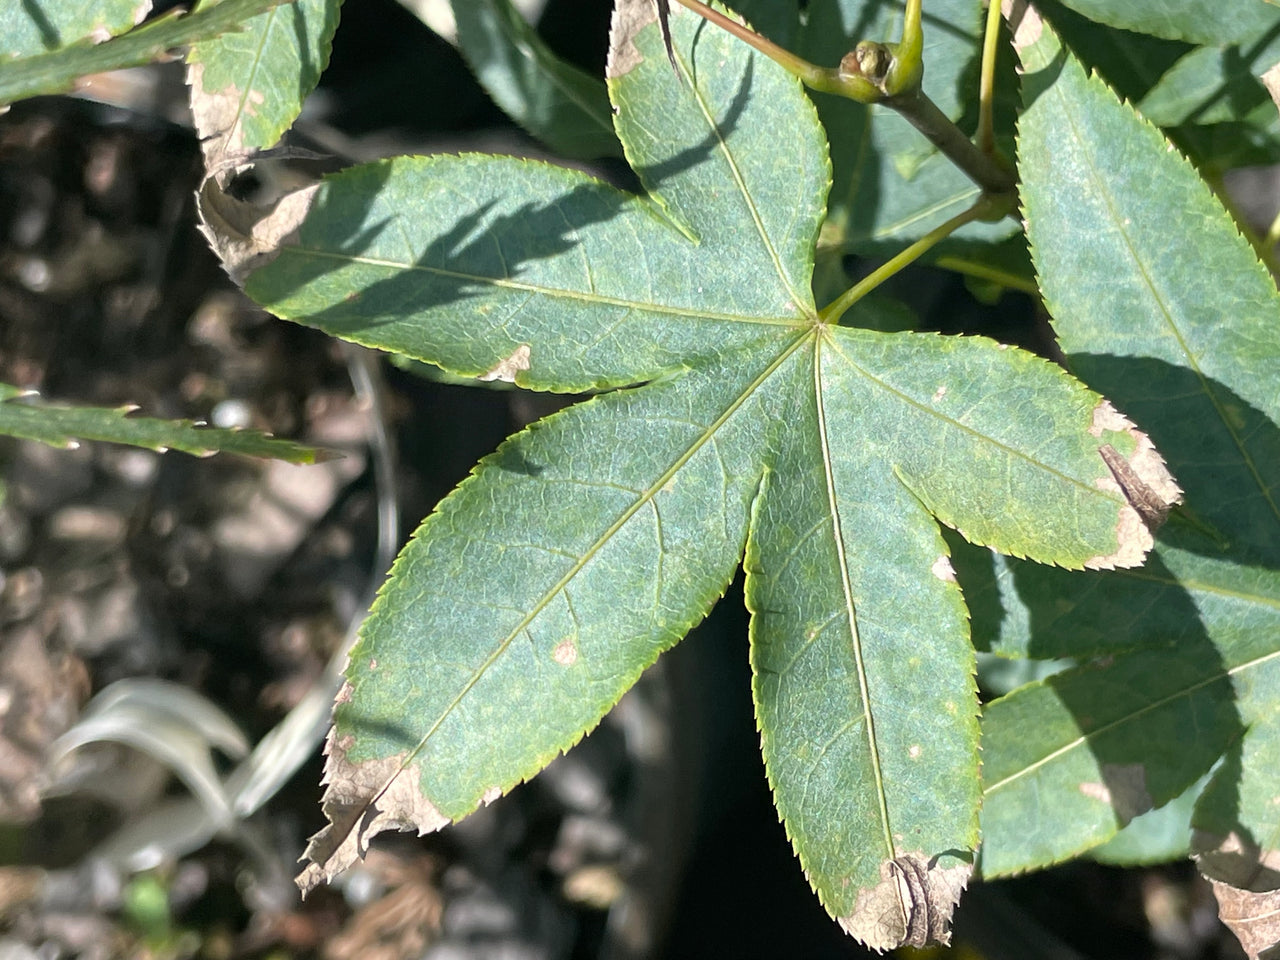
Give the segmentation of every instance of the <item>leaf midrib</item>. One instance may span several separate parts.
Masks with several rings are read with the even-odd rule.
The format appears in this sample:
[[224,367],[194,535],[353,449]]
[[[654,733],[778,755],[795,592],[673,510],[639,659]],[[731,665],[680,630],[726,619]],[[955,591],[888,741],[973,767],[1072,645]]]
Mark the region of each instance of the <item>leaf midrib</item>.
[[1108,576],[1121,576],[1145,582],[1180,588],[1189,593],[1200,592],[1242,601],[1280,610],[1280,598],[1232,589],[1207,581],[1190,577],[1167,577],[1151,573],[1147,567],[1120,569],[1108,572]]
[[223,136],[224,146],[230,143],[233,135],[237,128],[243,129],[243,119],[261,63],[263,54],[279,8],[272,8],[263,23],[263,27],[253,58],[249,73],[238,103],[234,122]]
[[812,295],[810,291],[796,291],[778,253],[767,231],[754,198],[748,188],[735,158],[703,96],[701,88],[692,80],[697,74],[680,50],[676,50],[676,57],[681,66],[684,77],[692,90],[693,98],[716,141],[741,195],[764,247],[791,302],[809,318],[816,319],[817,315],[816,309],[811,305]]
[[506,278],[486,277],[423,264],[405,262],[300,246],[284,248],[280,256],[319,257],[361,265],[408,271],[416,271],[447,278],[532,293],[556,299],[574,300],[597,305],[621,307],[634,310],[698,320],[708,320],[774,326],[802,326],[807,318],[802,316],[785,317],[732,314],[675,305],[649,303],[567,289],[547,287]]
[[1171,693],[1136,710],[1077,737],[1043,757],[994,783],[984,787],[983,793],[984,798],[1028,775],[1042,768],[1054,760],[1123,725],[1216,683],[1280,657],[1280,648],[1229,668],[1224,669]]
[[866,667],[850,578],[829,440],[824,403],[821,352],[824,343],[834,344],[833,338],[821,327],[814,337],[813,375],[819,438],[830,515],[844,602],[844,612],[851,639],[861,700],[861,712],[867,737],[876,796],[886,853],[885,860],[891,860],[897,855],[890,820],[881,759],[879,752]]
[[834,352],[862,377],[913,408],[998,449],[1094,496],[1100,496],[1119,505],[1123,502],[1117,497],[1061,471],[1030,456],[1021,450],[977,430],[919,401],[873,375],[851,358],[832,337],[830,341]]

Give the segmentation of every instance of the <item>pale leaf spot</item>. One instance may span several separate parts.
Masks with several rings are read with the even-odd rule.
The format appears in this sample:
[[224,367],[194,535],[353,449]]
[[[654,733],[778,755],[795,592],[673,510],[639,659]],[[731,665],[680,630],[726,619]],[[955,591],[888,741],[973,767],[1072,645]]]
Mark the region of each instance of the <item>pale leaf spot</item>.
[[572,638],[566,638],[559,643],[553,650],[553,659],[559,664],[563,666],[570,666],[577,662],[578,656],[578,649]]
[[909,757],[914,760],[919,758],[922,754],[922,749],[919,744],[914,744],[908,749]]
[[1117,432],[1125,431],[1133,426],[1110,402],[1104,399],[1094,408],[1089,429],[1089,433],[1096,438],[1101,438],[1104,431]]
[[1139,815],[1153,809],[1154,803],[1146,787],[1144,765],[1136,764],[1103,764],[1101,770],[1104,782],[1084,782],[1079,785],[1079,792],[1085,796],[1111,806],[1121,823],[1127,823]]
[[487,789],[482,795],[481,800],[483,805],[488,806],[501,797],[503,792],[500,786],[494,785]]
[[204,63],[192,60],[187,67],[187,83],[190,88],[190,100],[194,125],[201,140],[207,168],[213,170],[220,168],[228,156],[244,154],[245,148],[240,121],[242,92],[234,83],[219,90],[207,90],[204,79]]
[[1107,805],[1111,805],[1111,795],[1110,791],[1105,784],[1094,782],[1086,782],[1079,785],[1079,790],[1081,794],[1091,799],[1096,800]]
[[515,384],[517,374],[530,369],[531,347],[527,344],[521,344],[512,354],[501,360],[488,371],[476,378],[483,382],[501,381]]
[[368,667],[369,671],[376,671],[378,667],[378,660],[375,658],[371,658]]
[[948,556],[944,555],[940,555],[931,566],[931,573],[938,579],[948,583],[957,583],[956,574]]
[[940,385],[934,393],[931,399],[933,403],[937,403],[943,399],[947,393],[947,387],[944,385]]

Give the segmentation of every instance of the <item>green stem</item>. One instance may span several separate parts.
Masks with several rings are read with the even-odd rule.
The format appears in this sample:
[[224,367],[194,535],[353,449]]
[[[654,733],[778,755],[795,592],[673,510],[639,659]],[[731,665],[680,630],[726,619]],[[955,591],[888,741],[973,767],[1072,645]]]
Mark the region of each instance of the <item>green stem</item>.
[[994,155],[984,152],[974,145],[956,125],[921,90],[914,93],[891,98],[885,101],[886,105],[896,110],[988,194],[1012,194],[1015,188],[1014,175]]
[[812,89],[843,96],[866,103],[879,101],[884,94],[863,77],[849,77],[834,69],[821,68],[797,56],[750,29],[697,0],[676,0],[684,7],[735,36],[773,60]]
[[1016,186],[1012,172],[995,156],[979,150],[951,120],[920,89],[922,62],[921,0],[907,0],[902,40],[891,48],[881,43],[862,42],[836,69],[821,68],[797,56],[697,0],[677,0],[681,5],[743,41],[773,60],[812,89],[849,98],[862,103],[882,103],[900,113],[988,194],[1012,195]]
[[887,261],[819,312],[819,319],[826,323],[836,323],[857,302],[960,228],[976,220],[992,218],[994,214],[1004,215],[1011,204],[1011,196],[997,197],[983,196],[971,207],[935,228],[923,237]]
[[884,90],[890,96],[904,94],[920,89],[923,73],[923,41],[921,0],[908,0],[905,10],[901,41],[893,49],[893,61],[885,81]]
[[980,82],[979,116],[977,134],[977,146],[980,151],[989,156],[994,155],[995,151],[993,109],[996,63],[998,51],[1000,26],[1002,18],[1000,0],[989,0],[985,27]]
[[994,282],[1005,288],[1018,291],[1033,297],[1039,296],[1039,287],[1034,281],[1007,270],[954,256],[941,256],[931,263],[936,267],[976,279]]

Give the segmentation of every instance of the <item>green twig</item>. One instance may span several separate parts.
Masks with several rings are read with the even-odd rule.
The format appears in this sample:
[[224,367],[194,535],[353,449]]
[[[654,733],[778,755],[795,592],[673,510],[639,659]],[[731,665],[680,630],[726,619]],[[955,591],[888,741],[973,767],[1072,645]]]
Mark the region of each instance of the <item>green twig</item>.
[[936,267],[979,280],[989,281],[1007,289],[1015,290],[1033,297],[1038,297],[1040,293],[1038,285],[1031,279],[1008,270],[956,256],[940,256],[935,260],[930,262]]
[[898,44],[890,48],[893,58],[884,87],[886,93],[891,96],[909,93],[920,89],[923,76],[923,34],[921,20],[921,0],[908,0],[905,10],[902,37]]
[[681,5],[743,41],[773,60],[812,89],[847,97],[865,103],[876,102],[883,98],[883,93],[865,77],[847,74],[843,70],[819,67],[793,54],[764,37],[697,0],[677,0]]
[[821,68],[797,56],[697,0],[677,0],[684,7],[725,30],[778,63],[812,89],[866,103],[882,103],[900,113],[988,194],[1012,195],[1016,184],[1013,174],[996,155],[981,151],[921,90],[923,40],[922,36],[920,0],[908,0],[901,42],[893,45],[863,41],[834,69]]
[[884,102],[904,117],[959,168],[987,193],[998,194],[1012,194],[1016,184],[1014,175],[997,156],[984,152],[972,143],[960,129],[920,89],[913,93],[888,99]]
[[957,230],[976,220],[997,219],[1005,215],[1012,206],[1012,195],[994,196],[984,195],[973,206],[945,222],[887,261],[819,312],[819,318],[826,323],[835,323],[857,302]]

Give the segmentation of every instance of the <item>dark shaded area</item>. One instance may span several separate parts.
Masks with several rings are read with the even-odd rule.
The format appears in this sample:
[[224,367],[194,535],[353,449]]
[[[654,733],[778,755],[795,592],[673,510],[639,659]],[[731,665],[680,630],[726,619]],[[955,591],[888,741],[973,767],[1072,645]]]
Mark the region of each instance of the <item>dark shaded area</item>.
[[36,0],[20,0],[23,11],[29,19],[36,27],[41,36],[41,41],[47,50],[53,50],[62,45],[60,33]]

